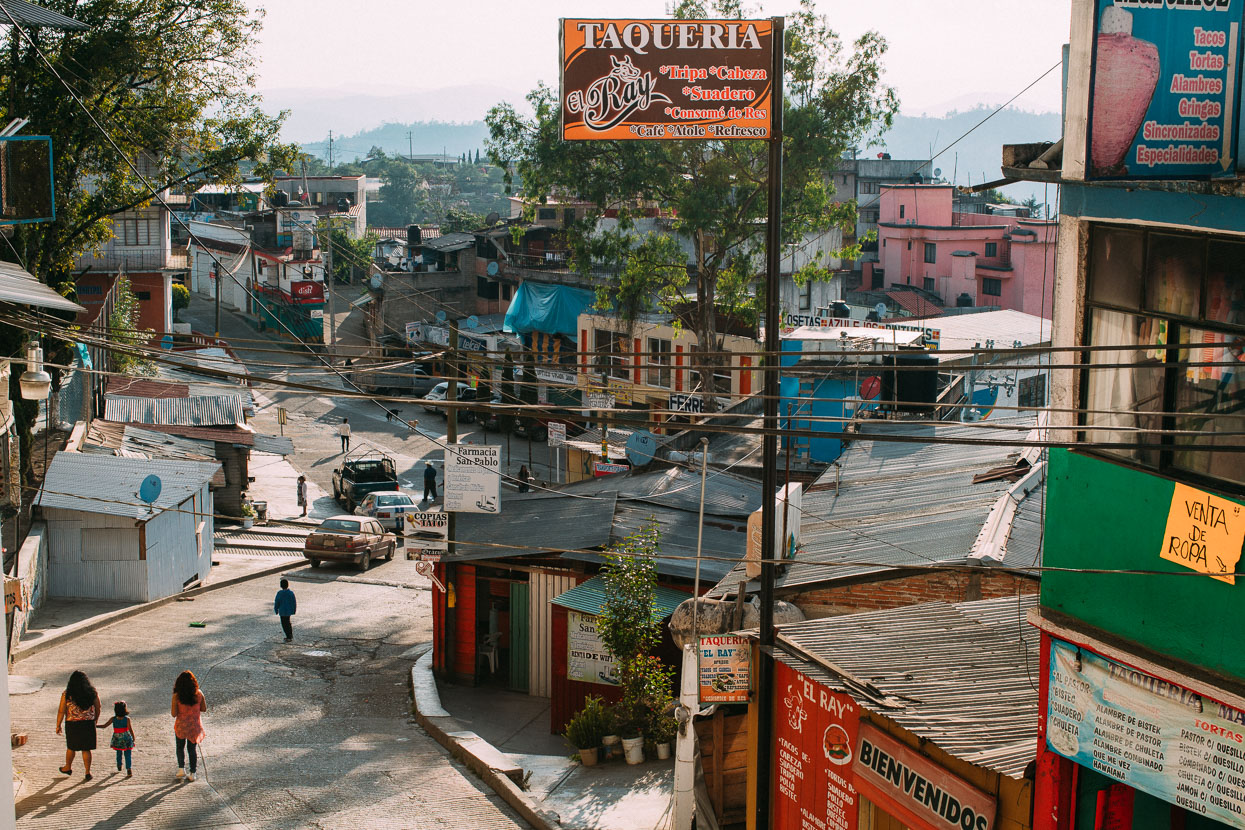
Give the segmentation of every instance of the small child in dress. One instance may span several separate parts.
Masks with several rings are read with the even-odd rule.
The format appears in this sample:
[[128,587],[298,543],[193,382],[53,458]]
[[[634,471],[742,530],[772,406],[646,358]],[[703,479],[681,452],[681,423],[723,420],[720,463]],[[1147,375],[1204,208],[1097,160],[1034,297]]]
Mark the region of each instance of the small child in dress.
[[135,745],[135,734],[125,701],[115,701],[114,706],[114,717],[98,726],[102,729],[112,726],[113,734],[110,745],[116,752],[116,760],[118,773],[122,768],[122,761],[124,757],[127,778],[132,776],[131,760],[132,750]]

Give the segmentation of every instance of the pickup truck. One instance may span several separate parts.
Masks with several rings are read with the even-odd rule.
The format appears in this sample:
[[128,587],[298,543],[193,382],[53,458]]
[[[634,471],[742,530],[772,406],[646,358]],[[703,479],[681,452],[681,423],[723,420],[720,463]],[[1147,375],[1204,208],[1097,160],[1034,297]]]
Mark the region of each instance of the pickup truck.
[[408,395],[422,398],[445,379],[433,374],[423,367],[416,365],[403,367],[392,371],[372,373],[359,373],[359,380],[355,381],[364,389],[370,389],[378,394],[399,395]]
[[332,478],[333,498],[352,512],[368,493],[400,490],[393,459],[381,453],[369,451],[360,451],[346,456],[340,467],[333,471]]

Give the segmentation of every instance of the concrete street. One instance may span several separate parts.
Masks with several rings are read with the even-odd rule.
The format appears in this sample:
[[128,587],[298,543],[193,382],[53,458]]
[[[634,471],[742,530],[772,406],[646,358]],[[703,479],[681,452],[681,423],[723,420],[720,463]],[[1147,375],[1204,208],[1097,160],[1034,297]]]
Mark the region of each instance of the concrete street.
[[[413,573],[414,563],[396,559],[362,574],[341,565],[289,572],[298,600],[294,643],[284,644],[271,605],[279,577],[267,577],[163,606],[16,662],[10,673],[45,683],[37,693],[12,696],[13,731],[30,735],[27,745],[14,750],[14,763],[24,782],[16,800],[19,828],[116,828],[294,830],[298,828],[514,828],[526,825],[412,722],[409,706],[409,671],[418,644],[431,638],[427,582]],[[107,716],[115,699],[126,699],[135,723],[134,778],[118,775],[105,731],[93,759],[93,781],[85,783],[80,757],[70,777],[56,772],[64,759],[64,739],[54,733],[56,703],[71,670],[85,670],[98,688]],[[197,673],[209,705],[198,781],[175,783],[174,744],[169,710],[172,681],[183,668]]]

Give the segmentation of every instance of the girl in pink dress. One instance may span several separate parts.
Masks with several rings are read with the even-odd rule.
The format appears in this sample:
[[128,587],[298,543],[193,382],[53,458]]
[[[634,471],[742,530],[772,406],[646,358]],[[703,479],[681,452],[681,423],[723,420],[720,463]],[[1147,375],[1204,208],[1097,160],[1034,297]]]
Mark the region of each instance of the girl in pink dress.
[[[194,782],[197,769],[197,747],[206,736],[200,716],[207,712],[206,701],[194,674],[187,670],[180,674],[174,683],[171,710],[171,715],[175,718],[174,727],[178,768],[176,778]],[[185,754],[188,747],[189,753],[189,773],[185,769]]]

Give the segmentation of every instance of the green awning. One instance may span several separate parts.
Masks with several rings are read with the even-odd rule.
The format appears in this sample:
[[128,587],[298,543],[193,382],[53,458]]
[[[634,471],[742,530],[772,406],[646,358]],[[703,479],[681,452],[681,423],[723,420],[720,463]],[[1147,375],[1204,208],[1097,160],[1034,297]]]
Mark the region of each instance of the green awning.
[[[565,608],[593,615],[600,615],[606,599],[605,584],[601,577],[593,577],[585,582],[564,592],[549,602]],[[655,600],[653,612],[653,621],[659,621],[671,615],[678,605],[691,597],[689,593],[659,586],[655,590]]]

